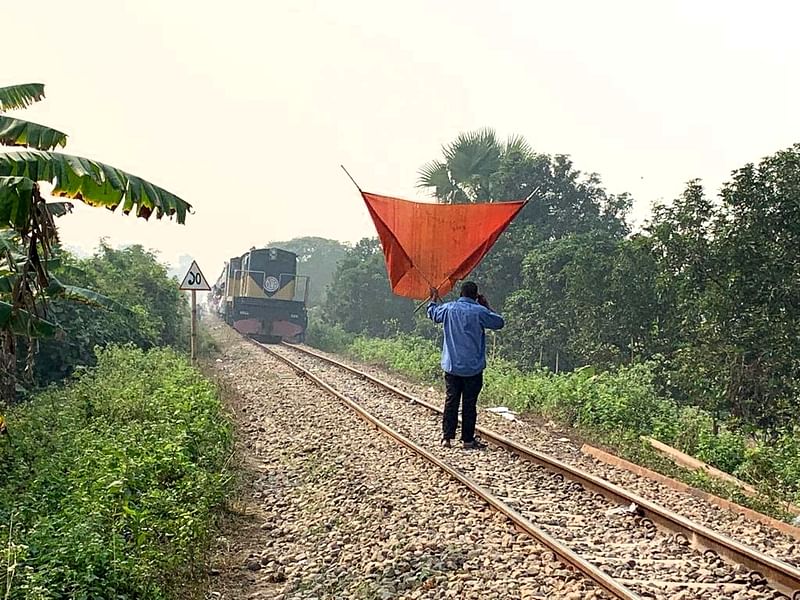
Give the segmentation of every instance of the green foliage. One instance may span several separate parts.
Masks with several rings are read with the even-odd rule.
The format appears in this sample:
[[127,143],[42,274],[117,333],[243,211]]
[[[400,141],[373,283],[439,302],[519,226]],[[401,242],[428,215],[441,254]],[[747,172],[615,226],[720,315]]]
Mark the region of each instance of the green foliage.
[[350,353],[361,360],[385,365],[397,371],[425,381],[432,381],[440,375],[439,360],[439,352],[429,340],[409,335],[403,335],[390,339],[372,339],[359,337],[354,340],[349,349]]
[[476,131],[459,134],[453,142],[443,148],[444,161],[434,161],[422,167],[418,183],[420,187],[434,188],[434,192],[441,201],[449,203],[467,203],[479,201],[486,201],[492,199],[491,177],[499,167],[503,150],[492,129],[484,129]]
[[662,357],[658,386],[682,404],[699,406],[711,415],[714,432],[726,421],[734,429],[747,428],[756,436],[770,436],[798,422],[796,405],[800,376],[800,304],[800,264],[793,249],[800,245],[800,143],[734,172],[715,203],[697,181],[689,181],[683,194],[668,205],[655,205],[652,220],[644,233],[629,238],[625,216],[631,205],[628,196],[607,194],[596,175],[582,175],[567,157],[539,155],[523,142],[503,145],[490,130],[463,134],[444,149],[444,159],[424,166],[419,182],[443,202],[473,202],[524,197],[536,189],[534,197],[471,277],[477,279],[492,302],[503,309],[509,325],[502,337],[504,354],[526,368],[538,365],[562,372],[590,365],[606,368]]
[[5,555],[0,555],[0,588],[9,590],[8,599],[113,598],[166,599],[201,563],[213,510],[223,501],[229,477],[224,466],[231,450],[232,432],[212,384],[200,376],[181,356],[168,349],[145,351],[115,346],[100,353],[97,367],[66,387],[47,391],[31,402],[13,408],[8,415],[9,434],[0,439],[0,538],[4,540]]
[[665,315],[659,326],[662,347],[671,364],[670,390],[677,398],[703,406],[718,419],[728,418],[769,436],[797,422],[796,399],[800,372],[800,341],[795,333],[800,325],[800,307],[796,302],[800,289],[800,266],[792,249],[800,240],[800,213],[796,200],[800,187],[800,144],[762,160],[758,166],[750,164],[734,172],[731,181],[723,186],[719,204],[709,200],[699,182],[690,182],[685,193],[670,207],[657,206],[650,231],[660,271],[657,288]]
[[392,293],[385,267],[384,258],[377,238],[365,238],[352,248],[341,261],[335,273],[324,303],[324,317],[331,322],[338,324],[348,333],[382,336],[391,335],[398,332],[407,332],[414,328],[413,302],[409,299],[396,296]]
[[443,159],[426,164],[420,171],[419,186],[429,189],[437,200],[444,203],[471,203],[504,200],[518,200],[526,198],[533,192],[533,198],[501,237],[472,277],[480,281],[496,306],[503,307],[507,298],[515,291],[522,288],[522,264],[527,254],[539,244],[572,235],[602,232],[614,238],[620,238],[629,231],[624,219],[632,201],[627,195],[613,196],[605,191],[596,175],[585,175],[576,169],[568,156],[562,155],[551,156],[535,152],[522,136],[513,136],[505,143],[499,142],[493,130],[485,129],[461,134],[450,144],[443,148]]
[[189,310],[186,300],[173,279],[169,278],[166,267],[157,260],[156,256],[137,245],[115,250],[103,243],[92,258],[78,260],[65,253],[61,253],[61,265],[54,270],[54,274],[97,291],[117,303],[113,308],[104,310],[66,300],[57,300],[51,303],[50,316],[64,330],[58,337],[40,340],[38,357],[35,369],[35,381],[40,384],[57,381],[68,375],[78,366],[95,364],[95,347],[111,344],[131,343],[143,348],[165,345],[183,349],[188,347]]
[[31,179],[24,177],[1,177],[0,182],[0,228],[21,228],[25,227],[30,216],[30,209],[34,201],[34,192],[35,184]]
[[311,309],[309,312],[309,323],[306,332],[306,343],[322,350],[330,352],[344,352],[350,345],[354,339],[354,335],[345,331],[342,327],[337,324],[331,324],[327,322],[322,318],[317,309]]
[[657,314],[658,306],[653,285],[657,272],[646,240],[639,237],[627,240],[617,240],[604,232],[567,237],[540,244],[528,254],[523,264],[523,287],[509,298],[506,307],[506,317],[509,325],[503,336],[506,355],[519,357],[518,362],[529,367],[538,364],[557,371],[571,370],[589,364],[605,367],[629,363],[651,347],[653,334],[650,320]]
[[155,214],[156,218],[174,215],[179,223],[184,223],[191,206],[177,196],[136,176],[106,164],[77,156],[32,149],[23,151],[14,151],[0,154],[0,176],[22,176],[37,182],[48,182],[53,184],[52,195],[80,200],[89,205],[103,207],[114,210],[121,204],[124,215],[133,212],[136,216],[146,219]]
[[221,349],[218,343],[206,328],[201,320],[198,326],[197,333],[197,357],[211,358],[220,354]]
[[772,486],[775,493],[789,499],[796,504],[800,503],[800,427],[793,430],[785,430],[767,443],[755,445],[747,449],[745,454],[746,460],[738,467],[736,474],[744,479],[762,484],[762,486]]
[[333,281],[334,274],[340,262],[346,255],[348,250],[347,246],[335,240],[316,237],[302,237],[283,242],[276,242],[268,244],[269,247],[274,247],[295,253],[298,257],[298,275],[303,275],[309,277],[310,283],[308,306],[315,307],[323,304],[326,296],[326,291]]

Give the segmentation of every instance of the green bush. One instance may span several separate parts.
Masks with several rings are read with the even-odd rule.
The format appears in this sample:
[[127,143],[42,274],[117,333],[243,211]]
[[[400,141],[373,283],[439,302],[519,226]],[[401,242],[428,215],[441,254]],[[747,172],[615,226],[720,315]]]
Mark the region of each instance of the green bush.
[[8,589],[7,599],[116,598],[166,599],[200,563],[214,509],[223,501],[229,478],[224,466],[231,450],[232,432],[214,388],[178,354],[168,349],[143,350],[112,347],[98,354],[98,364],[65,387],[47,391],[8,412],[9,434],[0,440],[0,537],[5,547],[0,557],[0,589]]
[[557,375],[545,370],[524,373],[506,361],[492,361],[486,372],[486,389],[484,397],[521,411],[532,411],[557,420],[566,425],[588,428],[603,432],[611,432],[625,429],[635,433],[647,433],[669,421],[673,411],[673,406],[657,396],[648,364],[641,364],[616,370],[598,373],[589,366],[572,372]]
[[737,469],[736,474],[741,477],[748,480],[774,487],[773,492],[790,500],[796,504],[800,504],[800,429],[785,431],[778,437],[767,443],[750,446],[745,452],[745,459]]
[[703,430],[696,451],[686,447],[684,451],[728,473],[735,473],[746,457],[746,437],[741,433],[724,429],[715,434],[711,428]]
[[331,352],[345,352],[354,339],[353,334],[348,333],[340,325],[332,325],[324,321],[318,317],[316,312],[312,312],[309,317],[309,323],[306,332],[306,343],[321,350]]
[[46,338],[39,341],[34,383],[44,385],[61,380],[69,376],[76,367],[93,365],[95,361],[95,346],[132,343],[140,347],[170,346],[186,350],[189,346],[189,310],[185,294],[179,290],[177,282],[169,277],[166,266],[160,263],[155,255],[137,245],[115,250],[102,243],[93,257],[85,259],[76,259],[63,250],[60,254],[60,266],[54,269],[54,274],[66,283],[93,290],[117,302],[119,307],[109,310],[61,299],[51,302],[49,318],[60,325],[64,333],[54,338]]
[[383,364],[397,371],[428,382],[435,380],[441,376],[441,370],[439,364],[439,351],[430,340],[412,335],[399,335],[390,339],[382,339],[359,337],[355,339],[348,349],[351,354],[363,361]]

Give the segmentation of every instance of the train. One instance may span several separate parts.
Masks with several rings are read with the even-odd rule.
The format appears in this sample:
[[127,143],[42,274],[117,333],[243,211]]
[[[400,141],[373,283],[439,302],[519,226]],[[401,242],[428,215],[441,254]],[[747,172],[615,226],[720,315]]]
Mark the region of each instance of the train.
[[310,281],[308,277],[297,274],[298,258],[295,253],[277,248],[251,248],[247,253],[229,259],[211,292],[210,305],[217,315],[239,332],[261,342],[272,343],[283,341],[299,343],[304,341],[308,322],[307,303]]

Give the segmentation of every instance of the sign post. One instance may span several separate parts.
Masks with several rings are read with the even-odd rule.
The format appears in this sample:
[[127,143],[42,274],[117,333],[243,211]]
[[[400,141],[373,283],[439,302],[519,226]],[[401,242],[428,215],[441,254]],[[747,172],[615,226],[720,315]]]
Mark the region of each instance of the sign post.
[[191,291],[191,338],[190,347],[192,364],[196,362],[197,337],[197,318],[196,291],[210,291],[211,289],[195,261],[193,261],[180,286],[180,290],[186,290]]

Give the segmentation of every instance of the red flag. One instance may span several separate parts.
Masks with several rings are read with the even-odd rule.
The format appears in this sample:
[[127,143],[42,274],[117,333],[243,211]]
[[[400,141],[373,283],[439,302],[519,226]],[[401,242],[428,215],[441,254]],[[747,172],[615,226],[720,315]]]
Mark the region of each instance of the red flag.
[[475,204],[446,204],[422,203],[362,192],[363,197],[375,225],[382,244],[387,269],[393,292],[398,295],[421,300],[429,297],[431,288],[437,288],[441,296],[449,292],[457,281],[466,277],[491,248],[501,234],[524,205],[525,201]]

